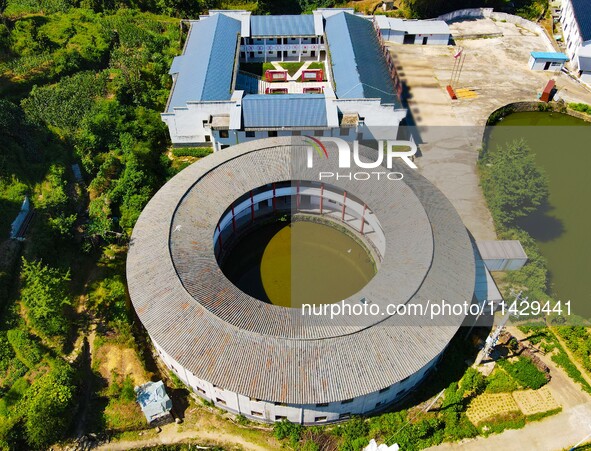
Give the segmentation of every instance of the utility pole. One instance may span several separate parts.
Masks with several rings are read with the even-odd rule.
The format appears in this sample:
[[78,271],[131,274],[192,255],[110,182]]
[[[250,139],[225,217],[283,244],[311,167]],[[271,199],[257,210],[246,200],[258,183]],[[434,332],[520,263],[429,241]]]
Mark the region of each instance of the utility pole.
[[[482,361],[484,359],[489,357],[490,353],[496,344],[497,344],[498,338],[503,328],[504,328],[510,317],[510,309],[508,308],[494,332],[493,334],[488,336],[486,340],[485,345],[483,349],[479,354],[475,362],[476,365],[479,365]],[[526,302],[529,297],[521,298],[523,292],[521,291],[516,294],[512,293],[515,297],[513,304],[514,305],[518,304],[521,301]]]
[[458,51],[454,55],[454,65],[451,74],[449,84],[452,88],[457,87],[455,86],[459,81],[463,67],[465,59],[466,53],[463,47],[459,47]]

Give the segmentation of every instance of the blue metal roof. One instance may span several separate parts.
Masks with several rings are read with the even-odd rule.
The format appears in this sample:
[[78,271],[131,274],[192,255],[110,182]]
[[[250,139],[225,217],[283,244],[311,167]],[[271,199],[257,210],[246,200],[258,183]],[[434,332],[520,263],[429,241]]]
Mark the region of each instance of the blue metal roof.
[[193,22],[183,56],[175,57],[169,73],[178,75],[170,100],[168,112],[175,107],[185,107],[188,101],[229,100],[231,96],[231,87],[237,44],[237,40],[241,25],[240,21],[221,14],[216,14],[212,17]]
[[557,61],[568,61],[569,59],[564,53],[554,52],[531,52],[531,56],[532,56],[536,59],[541,59]]
[[242,101],[243,127],[248,128],[266,127],[270,128],[291,127],[326,127],[328,123],[324,94],[271,94],[269,95],[245,95]]
[[148,422],[149,423],[169,413],[172,407],[172,402],[166,392],[164,385],[162,381],[156,382],[149,382],[141,386],[136,388],[136,398]]
[[576,20],[579,26],[583,41],[591,40],[591,0],[571,0],[575,17]]
[[371,21],[348,13],[342,12],[326,18],[325,30],[330,51],[333,75],[336,86],[336,93],[338,98],[380,98],[383,103],[398,103],[399,101],[395,93],[392,81],[376,34]]
[[266,15],[262,16],[251,16],[250,23],[250,36],[315,36],[314,20],[313,15],[287,15],[275,16]]

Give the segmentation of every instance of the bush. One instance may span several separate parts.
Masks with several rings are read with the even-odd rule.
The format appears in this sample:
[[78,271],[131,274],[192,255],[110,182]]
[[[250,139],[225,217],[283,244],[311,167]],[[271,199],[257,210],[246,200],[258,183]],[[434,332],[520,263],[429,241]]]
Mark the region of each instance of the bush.
[[339,449],[342,451],[355,451],[364,448],[369,442],[368,434],[370,429],[369,423],[360,417],[353,417],[341,425],[337,426],[334,431],[334,434],[340,436],[343,440]]
[[42,360],[42,351],[36,342],[31,339],[25,331],[18,329],[12,329],[7,332],[7,337],[8,341],[12,347],[16,356],[27,368],[31,369]]
[[120,397],[121,400],[129,402],[135,401],[136,397],[134,388],[134,384],[132,378],[128,375],[124,380],[121,386]]
[[507,429],[522,429],[525,425],[525,416],[520,412],[513,412],[507,414],[501,415],[483,423],[481,429],[484,436],[487,436],[493,433],[500,433]]
[[273,433],[276,439],[281,440],[288,438],[292,444],[297,444],[301,438],[301,435],[303,430],[303,426],[299,424],[292,423],[285,419],[280,421],[273,424]]
[[64,336],[69,328],[69,323],[64,313],[64,307],[70,304],[68,291],[69,271],[65,272],[44,265],[39,261],[30,262],[23,258],[22,274],[23,282],[21,293],[22,300],[28,310],[27,314],[33,326],[41,333],[48,336]]
[[483,375],[477,370],[471,367],[466,371],[466,372],[461,381],[461,386],[465,394],[471,396],[479,394],[483,392],[486,387],[486,381]]
[[492,393],[511,392],[516,390],[519,388],[519,384],[503,369],[499,367],[487,378],[486,392]]
[[82,72],[70,77],[64,77],[58,84],[39,87],[34,87],[30,94],[22,103],[22,107],[28,116],[37,122],[44,122],[52,126],[68,131],[74,131],[82,119],[91,108],[95,98],[104,94],[106,86],[106,72],[98,75],[93,72]]
[[591,105],[589,105],[582,103],[569,103],[567,106],[573,110],[587,114],[591,114]]
[[189,157],[202,158],[207,156],[213,153],[213,149],[208,147],[199,147],[195,148],[175,148],[171,151],[175,157]]
[[23,377],[18,378],[7,393],[4,399],[5,399],[8,407],[16,404],[24,396],[30,385],[28,380]]
[[249,420],[242,414],[238,414],[235,419],[236,423],[240,425],[245,426],[249,424]]
[[539,421],[547,417],[552,416],[561,412],[562,411],[562,407],[558,407],[558,408],[547,411],[529,415],[525,419],[529,422],[535,421]]
[[25,397],[26,413],[25,429],[28,443],[34,448],[45,448],[59,440],[67,433],[73,413],[73,406],[75,399],[74,372],[65,362],[57,360],[52,362],[51,369],[47,374],[36,380],[27,392]]
[[530,360],[524,357],[519,357],[517,361],[513,363],[507,360],[501,360],[497,363],[505,370],[523,387],[527,389],[538,389],[547,383],[547,381],[544,373],[537,368]]
[[563,368],[570,378],[579,383],[585,392],[591,393],[591,387],[587,381],[583,378],[581,373],[575,365],[573,364],[564,350],[559,344],[558,346],[559,352],[550,358],[559,366]]
[[127,320],[126,299],[125,285],[122,277],[117,275],[110,278],[104,279],[96,283],[89,295],[89,299],[96,314],[100,315],[109,321],[123,320]]

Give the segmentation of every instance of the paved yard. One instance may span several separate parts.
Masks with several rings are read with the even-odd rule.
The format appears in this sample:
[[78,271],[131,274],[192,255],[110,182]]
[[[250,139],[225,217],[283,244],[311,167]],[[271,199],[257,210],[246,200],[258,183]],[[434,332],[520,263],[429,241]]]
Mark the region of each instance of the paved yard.
[[[406,97],[412,118],[420,134],[422,157],[418,161],[421,172],[447,195],[476,239],[495,239],[494,227],[479,186],[476,171],[476,161],[482,138],[483,128],[489,115],[499,107],[515,101],[534,101],[550,78],[556,78],[560,96],[569,101],[591,102],[591,92],[564,74],[530,71],[527,66],[530,51],[548,51],[544,38],[510,23],[496,22],[490,19],[480,19],[454,23],[451,27],[457,46],[463,47],[466,56],[461,77],[456,87],[472,89],[478,95],[474,98],[451,101],[444,88],[449,82],[457,47],[447,46],[421,46],[389,44],[390,49],[402,79],[406,85]],[[461,35],[503,33],[502,37],[478,39],[461,39]]]

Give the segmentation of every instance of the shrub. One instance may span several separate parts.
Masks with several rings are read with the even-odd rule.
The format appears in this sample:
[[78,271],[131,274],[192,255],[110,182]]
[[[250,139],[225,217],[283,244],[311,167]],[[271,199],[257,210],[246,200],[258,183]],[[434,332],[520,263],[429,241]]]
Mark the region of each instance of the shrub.
[[69,323],[64,314],[64,306],[71,304],[68,293],[69,271],[65,272],[44,265],[39,261],[30,262],[23,258],[22,274],[23,282],[21,293],[22,300],[28,310],[28,315],[33,326],[42,333],[49,336],[58,336],[63,335],[67,332]]
[[562,347],[558,345],[559,352],[550,358],[559,366],[563,368],[570,378],[579,383],[585,392],[591,393],[591,387],[587,381],[583,378],[581,373],[575,365],[571,361],[566,353]]
[[36,380],[26,393],[26,415],[25,428],[28,442],[34,449],[45,448],[59,440],[67,433],[73,413],[73,406],[75,398],[74,372],[65,362],[57,360],[52,363],[51,370],[45,375]]
[[194,148],[175,148],[171,151],[175,157],[189,157],[202,158],[207,156],[213,153],[213,149],[208,147],[198,147]]
[[534,389],[538,389],[547,383],[547,381],[544,373],[537,368],[530,360],[524,357],[519,357],[517,361],[513,363],[507,360],[501,360],[497,363],[510,374],[519,384],[525,388]]
[[517,390],[519,387],[518,383],[509,375],[506,371],[499,367],[487,378],[486,392],[492,393],[511,392]]
[[476,395],[482,393],[486,387],[486,381],[483,375],[477,370],[471,367],[466,372],[461,381],[461,386],[464,391],[467,395]]
[[303,428],[300,424],[292,423],[285,419],[274,423],[273,426],[273,433],[276,439],[281,440],[289,438],[291,443],[295,444],[300,440]]
[[64,77],[58,84],[39,87],[34,87],[29,96],[22,103],[22,107],[28,116],[37,122],[43,122],[63,130],[72,131],[76,128],[86,113],[90,111],[95,98],[104,94],[107,79],[105,72],[98,76],[93,72],[82,72],[70,77]]
[[240,414],[236,416],[235,420],[237,424],[244,426],[250,423],[249,422],[249,421],[244,415]]
[[130,402],[135,401],[136,395],[134,389],[134,384],[132,378],[128,375],[124,380],[122,384],[121,383],[120,399],[124,401]]
[[19,400],[23,397],[30,385],[28,380],[23,377],[18,378],[7,393],[4,399],[6,400],[7,406],[15,405]]
[[493,433],[499,433],[507,429],[522,429],[525,425],[525,416],[520,412],[514,412],[502,415],[495,418],[484,423],[481,428],[484,436],[487,436]]
[[18,329],[12,329],[7,332],[7,337],[8,341],[12,347],[17,358],[26,366],[30,369],[42,360],[42,351],[36,342],[31,339],[25,331]]
[[591,114],[591,105],[589,105],[582,103],[569,103],[567,106],[573,110],[587,114]]
[[538,421],[547,417],[552,416],[561,412],[563,407],[559,407],[554,409],[544,412],[537,413],[529,415],[526,418],[528,422],[533,421]]
[[96,313],[104,317],[109,321],[116,320],[127,320],[126,305],[126,300],[125,285],[122,276],[115,276],[113,277],[104,279],[98,282],[90,293],[89,298]]

